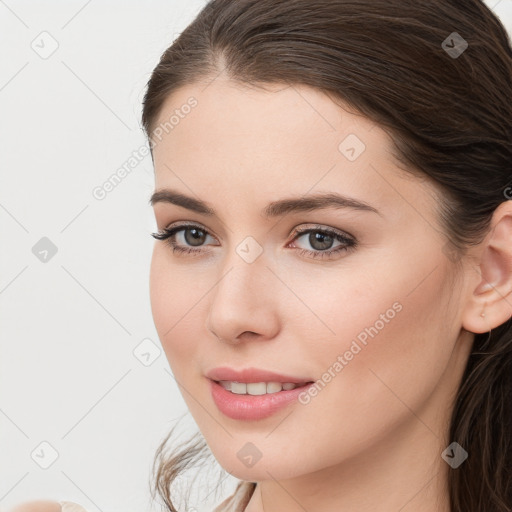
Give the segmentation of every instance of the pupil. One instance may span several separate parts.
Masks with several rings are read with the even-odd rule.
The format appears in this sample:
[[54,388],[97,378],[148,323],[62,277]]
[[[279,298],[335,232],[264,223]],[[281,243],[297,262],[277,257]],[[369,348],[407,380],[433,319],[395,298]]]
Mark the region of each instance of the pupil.
[[[309,241],[312,247],[318,250],[323,250],[328,249],[332,246],[333,239],[331,236],[324,234],[316,232],[311,232],[309,237]],[[316,246],[317,242],[321,242],[320,247]]]
[[[190,228],[186,230],[185,231],[185,238],[187,242],[191,245],[201,245],[201,243],[205,241],[200,239],[204,236],[204,232],[201,230],[194,228]],[[194,233],[192,238],[191,239],[186,235],[189,233]]]

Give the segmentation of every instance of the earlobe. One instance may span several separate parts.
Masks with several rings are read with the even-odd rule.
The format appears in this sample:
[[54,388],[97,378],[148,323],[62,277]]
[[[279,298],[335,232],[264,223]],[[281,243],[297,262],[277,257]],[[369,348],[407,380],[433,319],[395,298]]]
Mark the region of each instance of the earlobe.
[[469,290],[469,295],[462,319],[464,329],[474,333],[485,333],[503,324],[512,317],[512,200],[503,203],[495,210],[488,235],[478,248],[479,260],[473,267],[475,278],[470,280],[473,288]]

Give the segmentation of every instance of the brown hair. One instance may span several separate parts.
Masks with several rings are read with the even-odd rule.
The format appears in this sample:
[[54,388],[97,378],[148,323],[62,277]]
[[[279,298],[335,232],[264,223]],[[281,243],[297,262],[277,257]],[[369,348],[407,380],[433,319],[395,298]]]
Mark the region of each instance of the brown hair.
[[[412,173],[422,173],[435,181],[443,191],[440,212],[449,249],[445,252],[455,263],[469,245],[481,242],[488,229],[493,212],[501,202],[512,198],[512,52],[506,31],[492,11],[481,0],[211,0],[163,54],[148,83],[142,117],[143,126],[150,140],[164,100],[181,86],[212,80],[223,71],[235,82],[264,88],[264,84],[308,85],[344,102],[385,128],[392,137],[397,157]],[[486,334],[475,334],[473,346],[454,405],[448,439],[458,442],[470,455],[458,469],[449,469],[449,488],[451,512],[512,512],[512,319]],[[156,456],[161,456],[155,486],[170,511],[176,511],[169,490],[178,474],[203,455],[204,440],[193,446],[177,447],[171,458],[163,456],[163,447],[169,436],[162,443]]]

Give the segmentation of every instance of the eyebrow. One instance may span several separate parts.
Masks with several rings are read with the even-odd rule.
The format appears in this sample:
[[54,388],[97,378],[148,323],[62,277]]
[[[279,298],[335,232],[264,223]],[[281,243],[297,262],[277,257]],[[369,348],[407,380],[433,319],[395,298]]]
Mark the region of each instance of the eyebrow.
[[[335,193],[319,193],[319,194],[281,199],[270,203],[263,209],[262,214],[265,218],[273,218],[282,216],[294,212],[304,212],[330,208],[345,209],[353,209],[363,211],[369,211],[382,215],[377,209],[362,201]],[[215,210],[207,203],[200,200],[169,189],[163,189],[154,192],[148,202],[153,206],[159,203],[167,203],[176,205],[206,216],[217,216]]]

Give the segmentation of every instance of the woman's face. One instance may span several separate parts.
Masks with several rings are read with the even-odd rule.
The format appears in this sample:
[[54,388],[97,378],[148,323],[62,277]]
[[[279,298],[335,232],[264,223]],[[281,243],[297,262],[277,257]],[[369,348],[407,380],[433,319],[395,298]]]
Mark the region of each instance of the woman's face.
[[[349,113],[320,92],[306,87],[268,87],[268,91],[246,89],[219,77],[209,85],[187,85],[168,98],[158,119],[154,150],[157,192],[171,191],[207,206],[211,213],[174,204],[164,193],[153,198],[158,230],[191,224],[170,238],[179,248],[195,252],[174,252],[167,241],[155,240],[150,282],[152,310],[156,328],[173,373],[188,406],[215,457],[227,471],[244,481],[291,478],[352,461],[380,457],[401,439],[415,439],[410,458],[425,464],[440,457],[432,445],[444,447],[449,408],[471,347],[461,334],[461,298],[466,288],[464,280],[454,279],[454,267],[435,212],[439,191],[430,183],[401,170],[392,156],[389,135],[365,117]],[[219,367],[236,370],[259,369],[317,384],[263,395],[243,395],[225,390],[206,376]],[[242,387],[238,384],[233,391],[255,393],[280,389],[266,384]],[[345,196],[345,203],[315,201],[311,200],[326,194]],[[247,382],[272,382],[280,378],[244,375],[239,380]],[[217,375],[215,380],[236,380]]]

